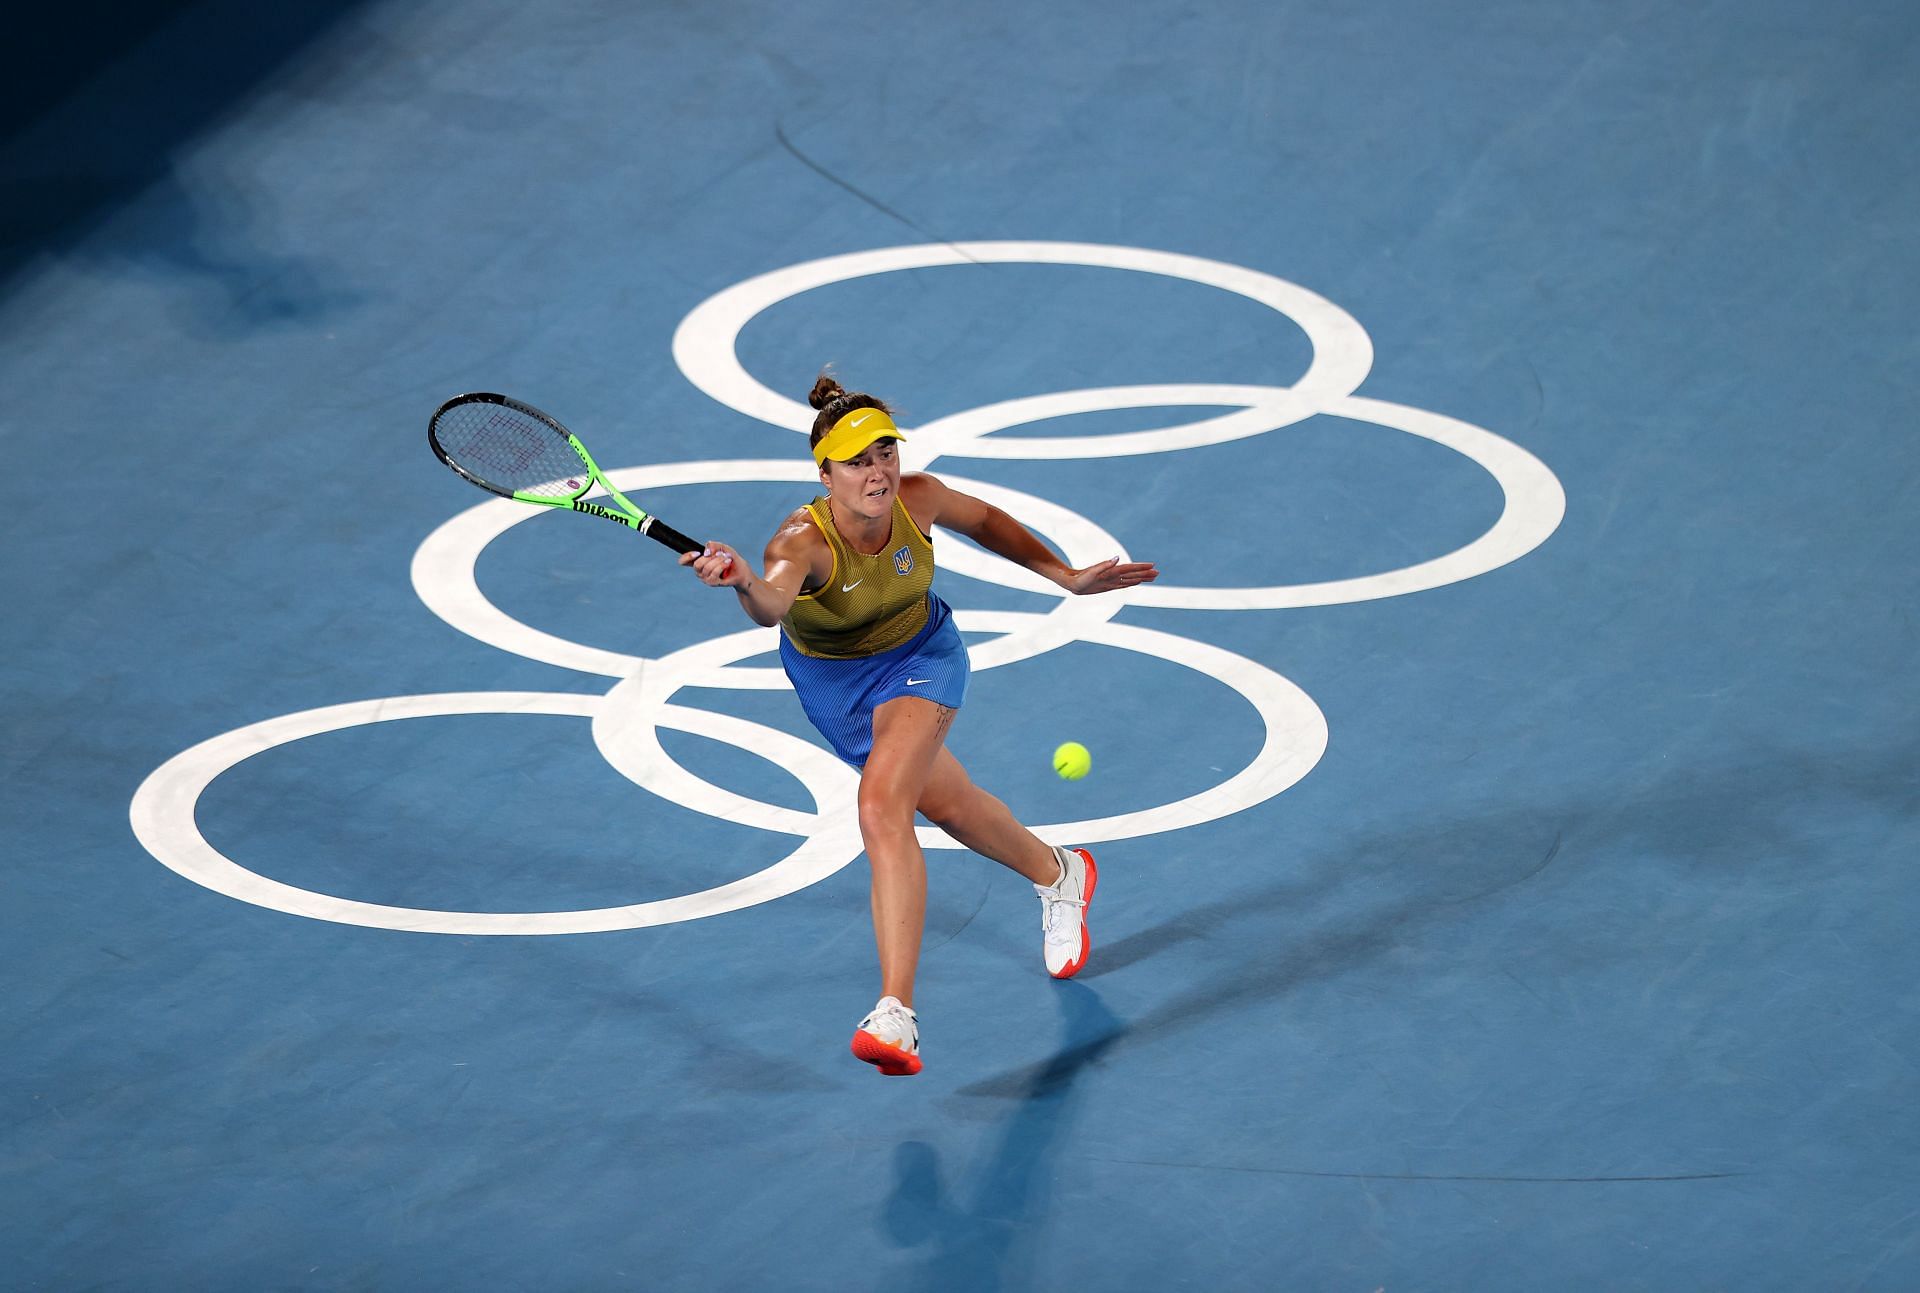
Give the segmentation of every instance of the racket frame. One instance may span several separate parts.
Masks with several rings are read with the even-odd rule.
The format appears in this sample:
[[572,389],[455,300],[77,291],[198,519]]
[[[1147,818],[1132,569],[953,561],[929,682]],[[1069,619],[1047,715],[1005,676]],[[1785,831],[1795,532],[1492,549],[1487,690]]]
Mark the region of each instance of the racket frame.
[[[445,400],[430,417],[428,442],[436,457],[463,479],[498,496],[546,507],[562,508],[618,522],[680,553],[704,551],[705,545],[681,533],[632,502],[606,478],[588,450],[574,434],[550,415],[521,401],[495,392],[468,392]],[[488,481],[463,467],[441,444],[437,432],[442,416],[454,408],[474,404],[494,404],[540,421],[565,441],[579,459],[585,471],[581,487],[570,495],[542,495],[524,491],[514,491]],[[619,510],[585,500],[598,484]]]

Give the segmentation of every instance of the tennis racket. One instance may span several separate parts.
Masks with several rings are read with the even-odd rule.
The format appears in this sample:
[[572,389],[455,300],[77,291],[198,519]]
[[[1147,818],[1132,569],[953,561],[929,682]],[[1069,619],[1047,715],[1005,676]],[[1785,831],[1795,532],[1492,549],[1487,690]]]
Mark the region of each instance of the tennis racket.
[[[567,509],[619,522],[681,553],[704,551],[704,544],[691,539],[638,507],[609,483],[583,444],[554,418],[522,402],[494,393],[469,393],[447,400],[431,416],[428,435],[430,446],[439,459],[467,481],[493,493],[527,503]],[[605,490],[612,508],[584,498],[597,485]]]

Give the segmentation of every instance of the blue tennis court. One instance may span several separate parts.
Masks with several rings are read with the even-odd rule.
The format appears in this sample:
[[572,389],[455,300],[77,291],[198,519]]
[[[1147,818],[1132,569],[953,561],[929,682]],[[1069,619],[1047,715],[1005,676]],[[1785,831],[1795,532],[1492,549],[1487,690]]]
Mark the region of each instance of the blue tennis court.
[[[1920,1287],[1920,958],[1920,673],[1916,666],[1920,365],[1919,12],[1910,5],[1307,4],[955,6],[201,2],[78,6],[29,26],[6,109],[0,425],[15,488],[4,514],[0,936],[14,970],[0,999],[0,1286],[23,1289],[713,1289],[1909,1290]],[[503,391],[564,419],[623,491],[685,532],[758,554],[779,519],[817,493],[804,396],[826,366],[895,406],[908,463],[1013,513],[1078,566],[1123,553],[1163,572],[1139,590],[1075,599],[954,537],[936,536],[940,575],[975,670],[949,748],[1036,833],[1099,857],[1091,961],[1069,982],[1047,977],[1031,887],[930,828],[919,1076],[884,1080],[846,1050],[875,993],[875,953],[852,775],[806,723],[765,631],[629,530],[476,492],[427,451],[428,414],[459,391]],[[1091,750],[1084,780],[1054,776],[1061,741]]]

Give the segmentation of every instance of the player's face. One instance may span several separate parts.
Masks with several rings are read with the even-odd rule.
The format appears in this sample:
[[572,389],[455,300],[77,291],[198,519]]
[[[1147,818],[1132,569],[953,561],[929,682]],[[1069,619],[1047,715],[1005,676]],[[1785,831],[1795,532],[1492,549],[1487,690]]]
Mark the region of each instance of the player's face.
[[867,517],[889,516],[899,488],[900,470],[896,442],[890,438],[877,441],[850,461],[827,460],[822,469],[822,479],[837,510],[843,513],[850,512]]

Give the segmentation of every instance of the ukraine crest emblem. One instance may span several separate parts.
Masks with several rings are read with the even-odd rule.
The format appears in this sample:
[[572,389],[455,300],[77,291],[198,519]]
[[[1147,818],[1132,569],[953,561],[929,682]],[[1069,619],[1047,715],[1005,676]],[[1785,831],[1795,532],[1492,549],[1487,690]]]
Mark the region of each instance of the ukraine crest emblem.
[[897,573],[903,576],[909,574],[912,570],[914,565],[912,553],[909,546],[904,545],[894,553],[892,558],[894,567]]

